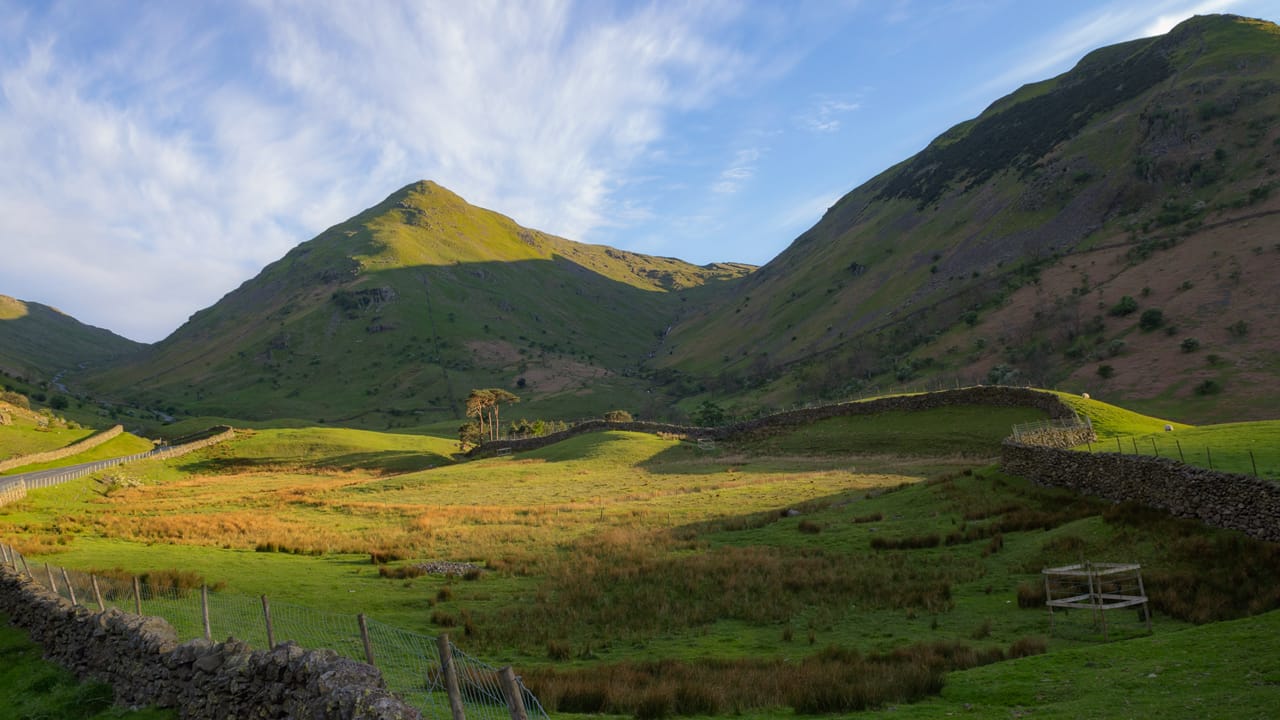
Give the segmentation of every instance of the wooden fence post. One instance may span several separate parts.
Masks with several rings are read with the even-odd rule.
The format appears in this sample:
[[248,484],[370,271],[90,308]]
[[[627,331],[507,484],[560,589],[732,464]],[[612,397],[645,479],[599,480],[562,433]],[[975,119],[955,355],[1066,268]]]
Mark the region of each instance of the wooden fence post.
[[76,596],[74,587],[65,568],[61,568],[61,573],[68,589],[69,595],[74,606],[79,604]]
[[1178,449],[1180,462],[1185,463],[1185,457],[1182,450],[1179,440],[1175,439],[1175,443]]
[[90,577],[91,581],[91,585],[96,603],[99,609],[99,612],[105,612],[105,605],[96,576],[91,574]]
[[270,610],[269,602],[267,597],[264,593],[261,597],[267,637],[269,649],[275,647],[274,630]]
[[202,585],[201,592],[202,617],[204,638],[211,641],[211,632],[208,597],[208,590],[207,585]]
[[54,576],[48,563],[45,563],[46,574],[49,582],[50,590],[56,594],[58,593],[57,587],[54,578]]
[[25,556],[19,556],[21,561],[24,571],[29,579],[34,579],[34,577],[30,570],[25,558]]
[[133,578],[133,585],[135,605],[135,614],[142,615],[141,598],[141,589],[139,577],[135,576]]
[[1256,479],[1258,476],[1258,472],[1256,464],[1256,460],[1253,453],[1250,448],[1248,451],[1251,461],[1253,469],[1253,474]]
[[507,700],[509,710],[512,720],[528,720],[528,716],[514,671],[511,666],[507,666],[498,671],[502,687]]
[[367,663],[372,666],[376,667],[375,659],[368,631],[366,618],[364,614],[358,614],[357,618]]
[[7,544],[0,544],[0,551],[3,555],[3,560],[5,564],[12,564],[12,562]]
[[445,678],[447,694],[449,699],[452,720],[465,720],[465,713],[448,635],[443,634],[437,637],[437,642],[442,672]]

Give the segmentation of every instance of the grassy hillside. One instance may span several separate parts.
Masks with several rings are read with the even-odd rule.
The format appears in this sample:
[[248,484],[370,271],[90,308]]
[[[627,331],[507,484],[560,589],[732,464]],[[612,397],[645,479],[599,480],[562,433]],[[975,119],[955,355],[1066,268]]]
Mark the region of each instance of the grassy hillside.
[[86,325],[54,308],[32,302],[26,302],[0,294],[0,369],[11,375],[32,379],[51,380],[58,371],[75,369],[83,363],[96,365],[137,352],[145,346],[102,329]]
[[1099,49],[1057,78],[1024,87],[939,137],[928,148],[849,193],[779,256],[738,285],[732,296],[677,325],[657,359],[671,381],[688,375],[718,395],[744,394],[771,405],[936,380],[1025,383],[1107,391],[1156,411],[1196,420],[1225,420],[1215,408],[1244,402],[1243,417],[1268,417],[1265,399],[1280,387],[1280,343],[1270,301],[1280,289],[1280,248],[1273,242],[1280,215],[1275,147],[1280,143],[1280,31],[1274,24],[1230,16],[1189,19],[1166,35]]
[[678,261],[580,244],[520,227],[506,217],[471,205],[432,182],[407,186],[378,205],[304,243],[152,348],[144,359],[93,378],[92,387],[133,403],[191,413],[260,419],[293,417],[383,427],[461,416],[464,397],[474,387],[506,387],[545,412],[574,417],[625,404],[635,412],[656,411],[663,403],[642,407],[645,386],[636,369],[661,342],[665,329],[723,285],[751,270],[743,265],[694,266]]
[[[515,662],[546,704],[563,712],[779,715],[799,710],[845,711],[924,697],[945,686],[945,673],[994,662],[980,678],[1010,672],[1011,688],[980,699],[992,708],[1019,698],[1025,672],[1057,674],[1101,642],[1086,613],[1064,616],[1051,636],[1038,592],[1041,567],[1087,559],[1142,562],[1155,613],[1155,635],[1133,657],[1154,659],[1187,627],[1269,611],[1279,604],[1276,547],[1139,508],[1094,501],[981,467],[1013,423],[1034,419],[1024,412],[952,408],[900,417],[839,419],[777,436],[705,448],[673,439],[620,431],[585,435],[531,453],[444,465],[445,439],[325,428],[260,429],[192,456],[130,467],[143,485],[102,495],[86,480],[32,493],[20,503],[0,508],[0,534],[24,551],[70,567],[145,571],[182,567],[236,592],[316,607],[337,607],[424,632],[450,631],[464,648],[499,663]],[[1104,434],[1164,426],[1164,422],[1078,398]],[[411,566],[426,560],[471,561],[487,568],[476,580],[417,575]],[[1142,696],[1155,707],[1180,707],[1200,691],[1181,686],[1168,696]],[[1113,637],[1142,638],[1146,629],[1127,613],[1112,619]],[[1048,650],[1049,665],[998,661]]]

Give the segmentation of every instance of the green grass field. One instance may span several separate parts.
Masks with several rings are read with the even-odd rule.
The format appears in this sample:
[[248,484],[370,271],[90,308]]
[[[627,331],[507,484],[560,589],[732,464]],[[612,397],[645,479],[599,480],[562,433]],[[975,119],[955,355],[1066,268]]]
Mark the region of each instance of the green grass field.
[[1154,431],[1114,436],[1095,445],[1094,450],[1164,457],[1202,467],[1280,481],[1280,420],[1188,427],[1176,427],[1173,432]]
[[[193,571],[226,591],[344,613],[359,613],[421,633],[450,632],[464,649],[497,664],[515,663],[545,704],[556,712],[777,716],[799,711],[849,711],[944,694],[912,710],[946,715],[967,703],[985,708],[1022,707],[1026,673],[1042,673],[1064,686],[1093,676],[1068,673],[1081,662],[1119,663],[1107,654],[1135,643],[1154,659],[1172,639],[1212,633],[1218,622],[1280,607],[1280,554],[1275,547],[1138,508],[1095,501],[1005,475],[987,466],[1012,424],[1038,418],[1037,412],[950,407],[939,411],[826,420],[809,427],[709,448],[629,431],[583,435],[533,452],[462,463],[452,462],[453,440],[424,433],[398,434],[328,428],[260,428],[188,457],[126,466],[142,486],[106,492],[89,478],[32,493],[22,502],[0,508],[0,535],[33,558],[74,568],[140,573],[171,568]],[[1041,568],[1081,560],[1142,562],[1155,611],[1153,638],[1130,612],[1114,619],[1110,645],[1082,612],[1063,617],[1052,636],[1038,591]],[[1081,400],[1102,435],[1163,428],[1164,422]],[[412,575],[407,566],[426,560],[470,561],[488,568],[476,580]],[[975,699],[985,679],[965,691],[966,677],[999,677],[1008,670],[1011,689]],[[1117,695],[1061,698],[1060,716],[1083,713]],[[1166,707],[1198,698],[1184,682],[1169,700],[1153,693],[1139,707]],[[1047,657],[996,662],[1048,650]]]

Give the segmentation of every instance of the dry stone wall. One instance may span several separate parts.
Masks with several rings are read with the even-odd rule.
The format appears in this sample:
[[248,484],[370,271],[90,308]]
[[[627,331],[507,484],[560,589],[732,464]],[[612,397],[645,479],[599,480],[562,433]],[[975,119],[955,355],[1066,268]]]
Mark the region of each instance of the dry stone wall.
[[107,430],[57,450],[10,458],[0,462],[0,472],[16,467],[59,460],[80,453],[109,441],[122,433],[124,428],[120,425],[115,425]]
[[1280,485],[1253,477],[1215,471],[1187,465],[1165,458],[1104,453],[1090,453],[1047,447],[1036,447],[1007,440],[1003,445],[1001,466],[1005,472],[1025,477],[1041,484],[1067,488],[1117,502],[1129,501],[1164,510],[1174,515],[1197,519],[1215,527],[1237,530],[1264,541],[1280,542]]
[[953,406],[983,405],[1005,407],[1030,407],[1042,410],[1053,420],[1074,417],[1074,411],[1053,394],[1030,389],[999,386],[977,386],[961,389],[834,404],[789,411],[721,427],[698,427],[646,422],[611,422],[603,420],[593,420],[581,423],[561,432],[533,438],[491,441],[474,448],[468,453],[469,457],[491,456],[500,451],[521,452],[541,448],[581,434],[610,430],[673,434],[680,436],[720,440],[764,434],[779,429],[808,424],[832,417],[874,414],[893,411],[917,411]]
[[44,647],[46,656],[82,678],[105,682],[114,688],[119,705],[175,707],[182,718],[193,720],[236,718],[308,718],[319,720],[419,720],[422,714],[386,690],[377,668],[339,656],[331,650],[305,650],[293,643],[283,643],[268,651],[253,650],[240,641],[212,642],[201,639],[179,644],[176,631],[164,619],[128,614],[113,608],[98,614],[72,604],[8,567],[0,567],[0,609]]

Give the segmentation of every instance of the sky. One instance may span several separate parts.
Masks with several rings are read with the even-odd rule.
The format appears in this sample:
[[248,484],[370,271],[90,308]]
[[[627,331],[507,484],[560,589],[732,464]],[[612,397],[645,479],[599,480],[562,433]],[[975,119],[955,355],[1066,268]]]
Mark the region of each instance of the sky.
[[294,247],[417,180],[430,179],[523,225],[577,240],[696,262],[768,263],[843,195],[1020,86],[1065,72],[1087,51],[1124,40],[1160,34],[1191,15],[1224,12],[1280,21],[1276,0],[839,0],[612,2],[608,0],[397,0],[41,1],[0,0],[0,293],[56,307],[80,320],[142,342],[156,342]]

